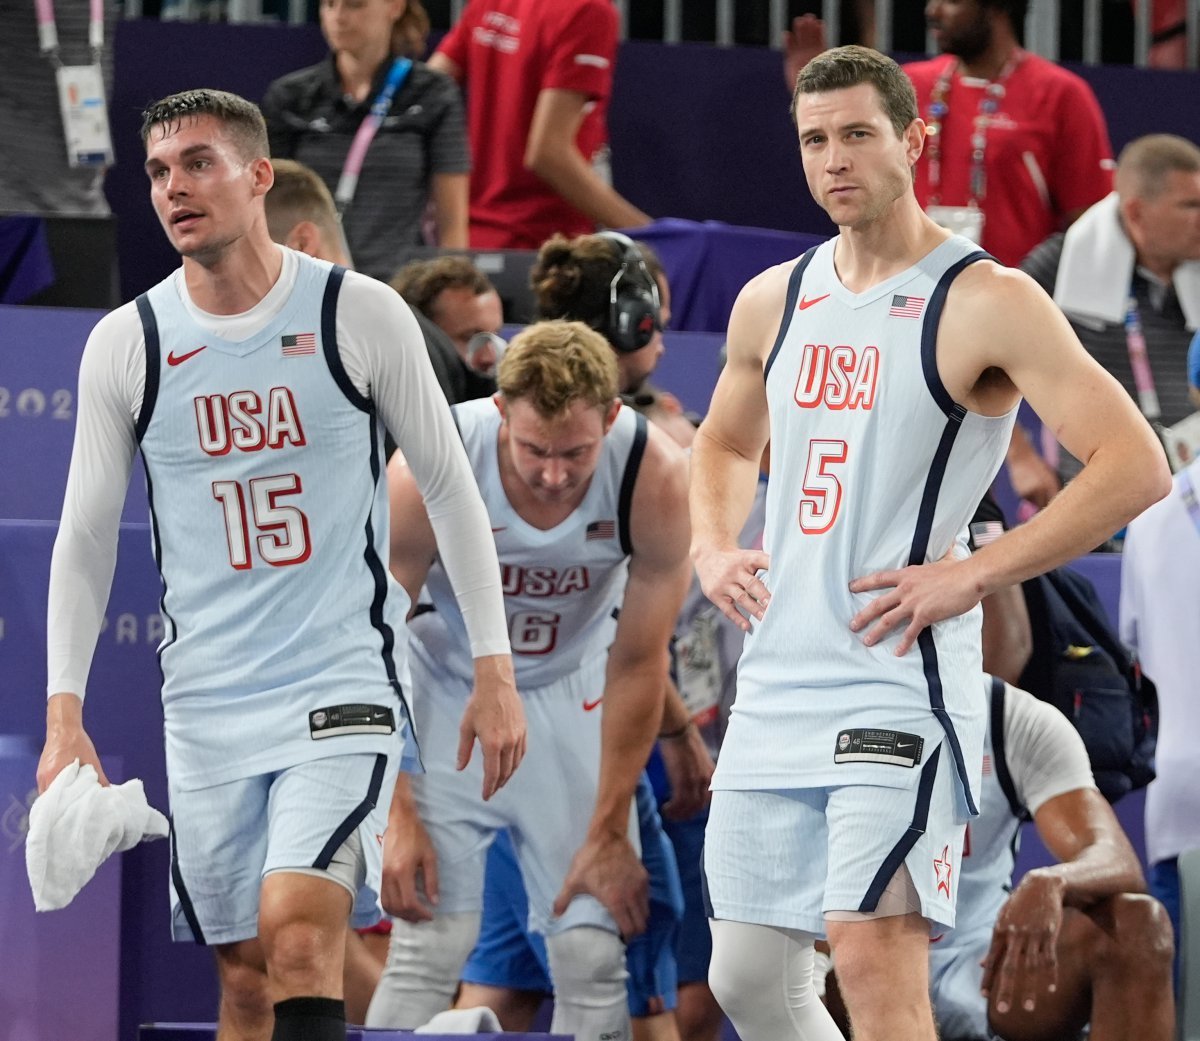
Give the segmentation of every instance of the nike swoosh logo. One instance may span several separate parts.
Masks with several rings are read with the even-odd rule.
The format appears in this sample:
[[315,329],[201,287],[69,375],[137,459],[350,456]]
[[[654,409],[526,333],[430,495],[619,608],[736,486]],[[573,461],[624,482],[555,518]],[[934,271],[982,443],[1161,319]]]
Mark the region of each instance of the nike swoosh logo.
[[810,299],[806,299],[802,296],[797,306],[797,309],[802,311],[820,302],[829,297],[829,293],[823,294],[825,295]]
[[585,712],[590,712],[597,708],[603,702],[603,695],[593,701],[583,701],[583,708]]
[[181,355],[175,355],[173,351],[168,354],[167,361],[169,366],[176,366],[186,361],[197,354],[206,349],[207,345],[201,347]]
[[901,743],[897,742],[896,747],[897,751],[898,750],[906,749],[914,747],[915,743],[911,742],[905,743]]

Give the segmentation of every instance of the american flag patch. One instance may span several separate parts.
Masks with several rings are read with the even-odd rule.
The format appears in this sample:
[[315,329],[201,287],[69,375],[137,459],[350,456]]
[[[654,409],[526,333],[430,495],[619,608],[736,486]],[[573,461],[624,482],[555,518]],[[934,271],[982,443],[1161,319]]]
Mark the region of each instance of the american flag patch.
[[992,757],[986,753],[983,757],[982,766],[982,774],[985,776],[990,776],[993,772]]
[[615,521],[611,520],[600,520],[589,523],[586,528],[586,540],[610,539],[615,537],[616,531]]
[[894,295],[889,312],[889,317],[910,318],[919,318],[925,305],[925,298],[900,295]]
[[282,356],[312,355],[316,353],[316,334],[311,332],[281,336]]
[[976,549],[995,541],[1004,533],[1004,526],[1000,521],[994,520],[972,522],[970,526],[970,535]]

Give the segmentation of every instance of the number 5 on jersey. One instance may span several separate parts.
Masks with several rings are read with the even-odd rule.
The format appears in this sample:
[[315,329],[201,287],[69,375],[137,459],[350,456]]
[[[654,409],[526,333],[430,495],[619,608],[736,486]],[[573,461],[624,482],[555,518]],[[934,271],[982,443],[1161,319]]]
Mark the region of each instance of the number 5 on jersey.
[[812,439],[809,443],[809,452],[799,505],[799,526],[804,533],[816,535],[828,532],[836,522],[842,499],[842,486],[836,474],[836,469],[847,461],[848,447],[845,441]]
[[[296,473],[291,473],[251,479],[248,483],[250,505],[255,529],[258,555],[266,564],[277,567],[303,563],[311,554],[308,517],[295,506],[279,505],[279,498],[302,492],[301,478]],[[237,570],[251,569],[252,563],[246,492],[238,481],[213,481],[212,494],[223,508],[230,563]]]

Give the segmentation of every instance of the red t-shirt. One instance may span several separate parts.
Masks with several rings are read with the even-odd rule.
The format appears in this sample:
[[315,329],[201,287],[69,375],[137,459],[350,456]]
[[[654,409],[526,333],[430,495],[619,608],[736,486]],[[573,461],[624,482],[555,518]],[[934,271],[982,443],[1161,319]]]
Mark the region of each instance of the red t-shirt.
[[[985,156],[986,196],[980,203],[985,219],[981,244],[1002,263],[1016,266],[1034,247],[1063,226],[1067,214],[1093,205],[1112,191],[1112,151],[1104,118],[1093,92],[1080,77],[1036,55],[1026,53],[1004,83],[1005,92],[987,130]],[[948,112],[942,120],[940,205],[963,206],[969,202],[973,126],[987,83],[954,73],[947,99]],[[947,55],[903,66],[916,88],[920,116],[930,124],[933,88],[943,72],[958,60],[953,56]],[[931,202],[929,141],[916,167],[916,196],[923,207]]]
[[618,16],[611,0],[472,0],[456,25],[444,39],[438,50],[459,67],[467,99],[467,118],[473,165],[470,186],[470,243],[476,248],[537,248],[556,230],[570,236],[595,231],[595,223],[562,199],[549,185],[522,165],[538,93],[544,89],[566,89],[586,95],[591,101],[576,137],[576,146],[588,162],[607,147],[606,115],[617,48]]

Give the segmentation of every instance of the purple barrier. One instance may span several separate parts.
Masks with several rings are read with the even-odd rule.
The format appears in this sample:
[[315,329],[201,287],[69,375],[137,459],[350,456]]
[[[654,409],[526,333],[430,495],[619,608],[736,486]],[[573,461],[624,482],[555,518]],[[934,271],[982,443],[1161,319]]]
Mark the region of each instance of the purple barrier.
[[47,235],[46,223],[41,217],[29,215],[0,216],[0,304],[20,304],[52,284],[56,278]]
[[[160,583],[150,550],[148,523],[122,526],[112,593],[91,671],[85,715],[88,731],[101,754],[121,757],[125,776],[142,778],[151,805],[167,810],[157,646],[163,631],[158,609]],[[138,1024],[152,1020],[209,1019],[216,1015],[217,993],[211,953],[197,945],[172,943],[169,936],[168,842],[142,844],[122,857],[120,917],[90,919],[79,935],[120,936],[120,1038],[133,1038]],[[46,586],[55,527],[47,522],[29,524],[0,521],[0,672],[13,695],[5,698],[5,730],[28,737],[39,749],[44,736]],[[116,969],[117,960],[96,958],[70,977],[82,987]],[[35,759],[23,768],[26,787],[32,786]],[[69,1032],[51,1032],[41,1038],[75,1037]]]
[[[0,513],[6,519],[58,522],[74,433],[78,369],[86,338],[102,315],[102,311],[0,306]],[[123,518],[129,521],[147,521],[147,505],[140,463],[135,465]]]
[[724,333],[734,301],[746,282],[769,267],[794,259],[829,236],[730,225],[715,221],[698,222],[666,218],[643,228],[630,230],[631,236],[651,246],[661,258],[671,286],[672,326],[682,330],[698,330]]
[[[7,1041],[43,1041],[68,1038],[72,1041],[117,1041],[120,950],[121,856],[110,858],[67,908],[51,912],[35,912],[25,864],[25,844],[29,809],[36,795],[35,775],[39,748],[31,741],[6,736],[0,744],[0,797],[3,801],[0,870],[0,919],[5,955],[0,980],[0,1018]],[[101,761],[107,776],[118,784],[124,777],[121,758],[106,756]]]

